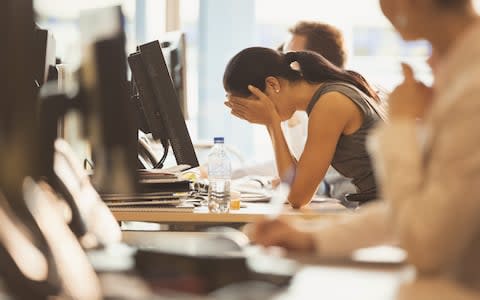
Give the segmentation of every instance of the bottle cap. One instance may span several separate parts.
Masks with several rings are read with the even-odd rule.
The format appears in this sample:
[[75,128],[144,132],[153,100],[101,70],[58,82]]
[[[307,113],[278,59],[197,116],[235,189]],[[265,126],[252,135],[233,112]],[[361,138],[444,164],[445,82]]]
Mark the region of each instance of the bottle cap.
[[224,137],[214,137],[214,144],[224,144]]

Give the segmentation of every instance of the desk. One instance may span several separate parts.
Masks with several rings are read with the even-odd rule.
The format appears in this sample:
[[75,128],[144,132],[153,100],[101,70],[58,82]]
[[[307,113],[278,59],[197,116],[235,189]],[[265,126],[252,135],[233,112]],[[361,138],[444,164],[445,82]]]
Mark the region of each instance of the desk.
[[[217,300],[222,299],[270,299],[274,300],[321,299],[349,300],[353,299],[368,300],[410,300],[425,299],[448,300],[454,299],[469,300],[480,299],[479,294],[468,290],[444,278],[429,277],[425,278],[417,278],[412,266],[401,264],[387,264],[367,263],[361,264],[357,263],[329,264],[316,263],[311,259],[297,261],[300,266],[290,285],[285,289],[269,291],[270,295],[257,292],[260,297],[251,297],[260,286],[239,284],[235,287],[229,288],[214,296],[210,295],[177,295],[173,292],[166,291],[160,294],[160,299],[168,298],[177,299]],[[123,242],[137,244],[142,241],[146,243],[152,242],[172,247],[172,242],[179,241],[179,238],[187,240],[192,237],[212,234],[210,233],[147,232],[131,232],[123,232]],[[111,282],[118,290],[118,279]],[[277,266],[282,265],[277,261],[271,261]],[[263,258],[259,258],[262,263],[267,261]]]
[[[255,289],[262,289],[262,286],[249,285],[249,283],[240,283],[236,286],[227,288],[214,298],[207,296],[201,299],[269,299],[282,300],[305,299],[346,299],[391,300],[396,299],[397,292],[402,284],[412,279],[415,275],[411,267],[400,264],[354,264],[324,265],[297,261],[298,266],[292,267],[299,270],[288,288],[269,292],[275,295],[264,295],[265,291],[256,291]],[[212,233],[201,233],[151,232],[123,232],[123,240],[128,244],[155,244],[164,249],[169,249],[177,247],[188,247],[188,239],[199,236],[206,236]],[[270,269],[274,268],[281,269],[287,264],[286,259],[272,257],[260,256],[252,264],[261,263],[260,269]],[[251,297],[255,294],[259,297]]]
[[[247,203],[247,207],[239,210],[232,210],[228,213],[220,214],[209,213],[207,207],[202,207],[196,208],[192,211],[179,212],[175,211],[170,212],[163,209],[159,210],[134,208],[135,209],[126,209],[110,208],[117,221],[136,221],[153,222],[171,224],[208,224],[212,225],[217,224],[227,224],[240,223],[242,224],[254,222],[266,216],[270,213],[270,205],[266,203]],[[282,216],[288,218],[301,218],[305,219],[324,218],[334,218],[340,215],[353,213],[341,205],[336,203],[324,203],[312,203],[309,207],[299,210],[294,210],[288,205],[285,206]]]

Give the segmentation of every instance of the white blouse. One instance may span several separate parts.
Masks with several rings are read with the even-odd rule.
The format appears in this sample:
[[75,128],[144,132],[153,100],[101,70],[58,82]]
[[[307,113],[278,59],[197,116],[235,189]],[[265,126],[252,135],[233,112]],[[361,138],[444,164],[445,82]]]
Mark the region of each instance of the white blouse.
[[374,160],[384,201],[362,208],[357,215],[318,229],[314,232],[318,253],[323,256],[349,256],[354,249],[381,244],[396,243],[407,251],[409,262],[416,266],[418,273],[438,274],[455,280],[468,287],[480,290],[480,24],[476,24],[461,37],[439,66],[434,87],[434,102],[421,130],[414,121],[392,121],[377,129],[372,135],[369,143]]

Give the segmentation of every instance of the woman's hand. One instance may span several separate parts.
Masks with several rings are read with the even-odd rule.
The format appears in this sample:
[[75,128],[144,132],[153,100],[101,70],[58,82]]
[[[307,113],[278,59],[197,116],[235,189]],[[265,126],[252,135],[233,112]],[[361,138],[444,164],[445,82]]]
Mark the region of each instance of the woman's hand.
[[272,246],[279,246],[291,251],[311,252],[315,251],[315,247],[312,234],[298,230],[288,223],[280,219],[278,220],[264,220],[255,224],[247,225],[244,230],[251,240],[253,242],[267,247]]
[[389,115],[390,119],[422,119],[431,106],[432,98],[432,89],[421,82],[417,81],[414,77],[412,68],[406,64],[402,64],[403,73],[405,78],[403,83],[396,87],[394,91],[390,94],[389,101]]
[[279,115],[272,101],[268,96],[258,89],[250,85],[248,88],[257,99],[256,100],[239,97],[230,96],[225,104],[226,106],[230,108],[233,115],[239,118],[255,124],[260,124],[268,126],[281,122]]

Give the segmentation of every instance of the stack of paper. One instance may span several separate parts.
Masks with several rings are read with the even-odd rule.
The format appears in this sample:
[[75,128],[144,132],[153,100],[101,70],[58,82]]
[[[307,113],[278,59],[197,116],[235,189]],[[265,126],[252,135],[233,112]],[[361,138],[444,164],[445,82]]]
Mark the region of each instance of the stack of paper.
[[138,170],[138,175],[140,187],[140,191],[138,193],[126,194],[118,194],[114,193],[110,194],[102,194],[102,199],[106,202],[109,207],[149,207],[168,206],[175,207],[182,204],[183,202],[188,196],[190,189],[190,181],[181,179],[177,173],[154,169],[152,170]]

